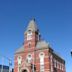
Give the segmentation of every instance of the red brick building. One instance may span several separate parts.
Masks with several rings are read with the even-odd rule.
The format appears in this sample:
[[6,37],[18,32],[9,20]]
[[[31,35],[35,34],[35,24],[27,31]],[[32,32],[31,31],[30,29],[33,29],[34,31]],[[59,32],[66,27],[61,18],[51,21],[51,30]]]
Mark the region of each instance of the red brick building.
[[19,48],[15,53],[14,68],[14,72],[66,72],[65,69],[65,62],[59,55],[54,52],[54,51],[45,40],[42,40],[41,37],[38,27],[37,28],[36,23],[34,19],[30,21],[28,26],[25,32],[24,33],[24,45]]

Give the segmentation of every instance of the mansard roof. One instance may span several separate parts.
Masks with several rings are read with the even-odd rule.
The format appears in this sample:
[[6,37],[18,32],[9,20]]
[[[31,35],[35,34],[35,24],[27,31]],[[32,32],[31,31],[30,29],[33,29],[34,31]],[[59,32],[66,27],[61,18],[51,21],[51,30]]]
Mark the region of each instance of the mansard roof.
[[35,19],[31,19],[33,20],[30,20],[29,24],[26,30],[26,32],[30,30],[35,32],[36,31],[38,30],[37,25]]

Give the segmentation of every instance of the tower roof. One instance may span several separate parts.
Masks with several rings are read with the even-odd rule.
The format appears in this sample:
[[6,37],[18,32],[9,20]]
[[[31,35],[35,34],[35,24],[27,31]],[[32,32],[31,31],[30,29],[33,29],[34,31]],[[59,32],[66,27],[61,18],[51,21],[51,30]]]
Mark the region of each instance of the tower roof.
[[34,32],[38,30],[37,25],[35,19],[32,19],[32,21],[31,19],[27,28],[26,32],[30,30]]

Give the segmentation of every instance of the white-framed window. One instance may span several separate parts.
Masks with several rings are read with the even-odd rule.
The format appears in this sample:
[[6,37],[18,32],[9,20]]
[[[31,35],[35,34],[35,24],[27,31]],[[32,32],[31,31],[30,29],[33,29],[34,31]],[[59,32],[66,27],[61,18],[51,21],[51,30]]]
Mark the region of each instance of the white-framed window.
[[28,34],[31,35],[32,35],[32,31],[30,30],[28,30]]
[[22,57],[20,56],[19,55],[17,59],[18,61],[18,66],[21,65],[22,61]]
[[27,40],[31,40],[32,38],[32,31],[30,29],[27,33]]
[[40,52],[39,54],[40,62],[40,72],[44,72],[44,56],[45,56],[44,52]]
[[50,55],[50,59],[51,67],[51,72],[53,72],[53,57],[54,56]]
[[40,52],[39,55],[40,58],[44,58],[45,55],[44,52]]
[[22,56],[18,56],[17,58],[18,64],[18,72],[22,71],[21,70],[22,58]]
[[57,62],[55,58],[54,60],[54,66],[56,69],[57,66]]
[[21,67],[18,67],[18,72],[21,72]]
[[27,57],[27,62],[30,63],[31,63],[32,59],[32,55],[30,54],[28,54]]
[[44,72],[44,65],[40,65],[40,72]]

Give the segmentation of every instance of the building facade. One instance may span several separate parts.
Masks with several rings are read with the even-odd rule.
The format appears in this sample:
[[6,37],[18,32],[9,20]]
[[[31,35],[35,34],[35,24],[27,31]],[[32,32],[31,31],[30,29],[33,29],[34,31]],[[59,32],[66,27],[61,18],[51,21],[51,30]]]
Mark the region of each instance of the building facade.
[[14,72],[66,72],[65,69],[65,63],[64,59],[62,59],[59,55],[54,52],[54,51],[45,40],[42,40],[41,37],[38,27],[37,27],[35,19],[32,19],[29,23],[29,24],[25,32],[24,33],[24,43],[19,49],[18,47],[18,51],[17,49],[15,53],[14,66]]

